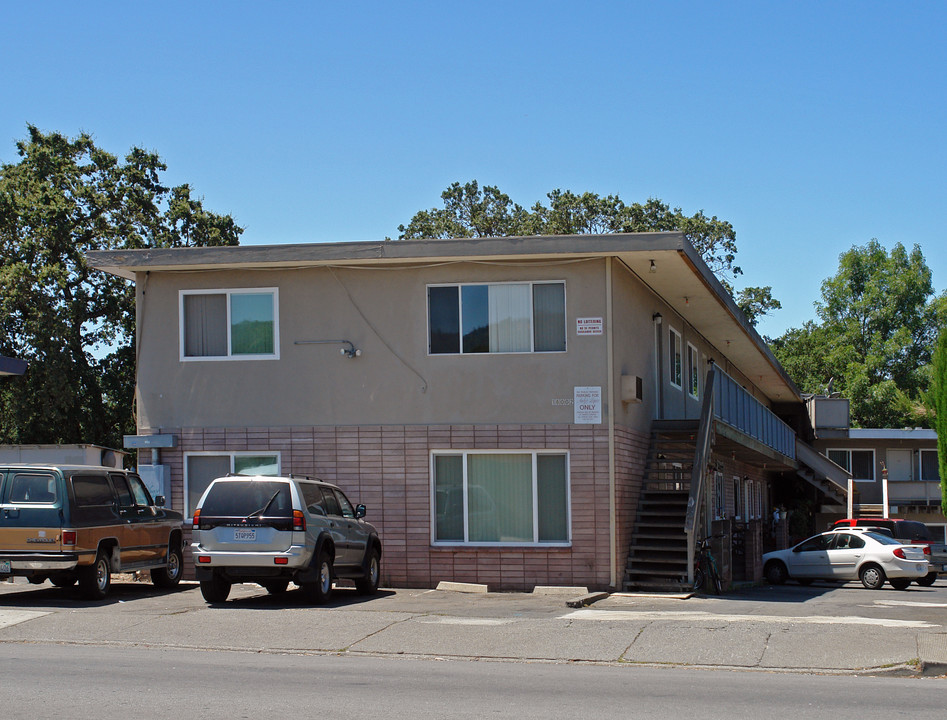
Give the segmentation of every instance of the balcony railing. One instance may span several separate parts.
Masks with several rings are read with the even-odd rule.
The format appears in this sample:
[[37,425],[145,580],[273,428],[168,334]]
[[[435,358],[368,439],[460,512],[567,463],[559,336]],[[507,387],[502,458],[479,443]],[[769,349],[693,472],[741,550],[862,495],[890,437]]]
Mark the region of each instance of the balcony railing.
[[791,428],[718,367],[714,379],[714,412],[717,419],[731,426],[765,445],[790,458],[795,459],[795,434]]

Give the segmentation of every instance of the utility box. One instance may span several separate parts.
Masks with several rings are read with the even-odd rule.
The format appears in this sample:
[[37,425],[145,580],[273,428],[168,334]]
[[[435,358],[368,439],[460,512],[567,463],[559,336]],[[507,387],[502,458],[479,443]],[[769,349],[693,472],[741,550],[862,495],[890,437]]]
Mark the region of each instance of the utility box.
[[153,499],[162,494],[166,499],[166,503],[170,508],[169,485],[168,480],[170,476],[168,465],[139,465],[137,469],[139,475],[151,494]]
[[811,424],[817,435],[819,430],[846,430],[850,428],[850,406],[848,398],[813,396],[807,402]]

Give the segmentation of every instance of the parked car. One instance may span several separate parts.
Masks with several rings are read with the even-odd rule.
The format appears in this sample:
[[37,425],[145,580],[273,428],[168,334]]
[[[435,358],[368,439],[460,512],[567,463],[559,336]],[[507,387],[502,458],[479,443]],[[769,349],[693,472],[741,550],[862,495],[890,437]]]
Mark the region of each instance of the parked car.
[[894,518],[878,518],[864,517],[862,518],[850,518],[836,521],[832,524],[831,529],[847,528],[854,527],[883,529],[889,531],[893,538],[905,544],[926,545],[930,550],[930,570],[926,576],[917,580],[918,585],[931,586],[937,578],[938,573],[947,574],[947,544],[936,542],[932,537],[925,523]]
[[791,548],[763,554],[763,568],[766,579],[773,584],[781,584],[790,578],[807,585],[816,579],[848,581],[858,579],[867,589],[879,589],[886,580],[897,590],[906,589],[912,580],[924,577],[928,572],[929,548],[904,544],[884,534],[858,528],[851,528],[843,530],[832,530],[809,538]]
[[361,594],[375,594],[379,583],[382,546],[376,528],[364,520],[366,509],[362,504],[353,506],[341,489],[331,484],[307,478],[232,475],[213,480],[200,499],[193,517],[192,553],[203,596],[208,603],[225,602],[234,583],[250,582],[259,584],[272,594],[284,592],[291,581],[301,587],[312,602],[326,602],[331,594],[333,581],[340,578],[352,579]]
[[36,584],[49,580],[56,586],[69,587],[78,582],[83,595],[90,599],[102,599],[109,593],[112,573],[149,569],[154,585],[171,588],[180,581],[183,570],[183,518],[181,514],[165,509],[163,496],[153,499],[138,475],[130,471],[103,467],[81,466],[10,465],[0,467],[0,578],[21,576]]

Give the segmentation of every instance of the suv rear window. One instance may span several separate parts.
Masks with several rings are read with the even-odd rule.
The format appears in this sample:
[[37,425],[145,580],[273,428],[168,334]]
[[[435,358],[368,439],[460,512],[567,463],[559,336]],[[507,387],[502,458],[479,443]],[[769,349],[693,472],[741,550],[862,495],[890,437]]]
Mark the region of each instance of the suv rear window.
[[9,503],[54,503],[57,498],[56,490],[57,486],[55,476],[49,474],[17,473],[12,479],[9,497]]
[[228,481],[214,482],[201,508],[201,517],[247,517],[260,512],[266,507],[265,517],[293,517],[292,497],[289,483],[280,481]]
[[111,505],[113,501],[112,488],[107,478],[103,476],[87,475],[76,475],[71,479],[77,506],[100,506]]

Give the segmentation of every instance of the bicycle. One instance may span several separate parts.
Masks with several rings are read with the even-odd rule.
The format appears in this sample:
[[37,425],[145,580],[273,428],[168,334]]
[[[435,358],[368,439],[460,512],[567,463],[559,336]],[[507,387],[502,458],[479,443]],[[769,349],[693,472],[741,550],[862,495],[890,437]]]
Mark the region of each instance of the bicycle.
[[722,594],[722,585],[716,563],[711,551],[711,539],[724,537],[724,535],[711,535],[698,542],[697,553],[694,574],[694,592],[700,591],[706,583],[710,591],[718,595]]

